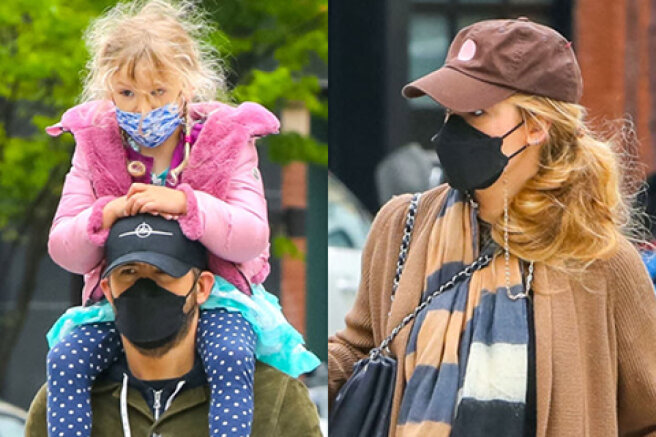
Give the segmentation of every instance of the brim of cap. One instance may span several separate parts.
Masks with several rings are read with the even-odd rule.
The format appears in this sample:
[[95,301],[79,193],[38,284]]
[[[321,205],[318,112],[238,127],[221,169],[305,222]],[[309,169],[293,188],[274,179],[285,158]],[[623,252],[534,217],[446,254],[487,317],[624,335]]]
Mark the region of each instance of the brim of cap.
[[467,75],[447,66],[445,66],[406,85],[401,92],[405,98],[415,98],[427,95],[440,104],[449,109],[459,112],[472,112],[490,107],[504,100],[516,92],[515,90],[480,80]]
[[105,268],[101,276],[103,279],[116,268],[131,263],[146,263],[158,268],[163,272],[171,276],[178,278],[184,276],[192,267],[192,266],[177,259],[163,254],[143,251],[141,252],[133,252],[122,256],[118,258]]

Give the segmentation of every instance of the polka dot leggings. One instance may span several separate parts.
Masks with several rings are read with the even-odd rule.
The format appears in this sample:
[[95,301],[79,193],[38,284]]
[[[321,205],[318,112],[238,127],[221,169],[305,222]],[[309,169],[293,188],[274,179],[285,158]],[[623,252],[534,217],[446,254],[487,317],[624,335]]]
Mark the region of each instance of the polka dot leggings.
[[253,413],[253,382],[255,362],[254,352],[256,337],[251,325],[240,313],[219,310],[202,310],[198,329],[197,346],[202,359],[211,393],[209,416],[210,437],[246,437],[250,435]]
[[77,327],[63,338],[47,355],[47,413],[49,437],[90,436],[92,419],[90,401],[90,388],[98,375],[117,359],[122,350],[122,345],[113,323],[96,323]]
[[[197,347],[203,363],[211,393],[209,416],[210,437],[229,437],[248,436],[251,430],[253,411],[253,379],[255,363],[254,352],[256,337],[250,323],[239,313],[218,310],[202,310],[198,328]],[[112,322],[82,325],[74,329],[49,351],[47,358],[47,380],[48,386],[47,407],[48,437],[90,437],[92,417],[90,402],[90,389],[98,375],[112,364],[123,352],[121,341]]]

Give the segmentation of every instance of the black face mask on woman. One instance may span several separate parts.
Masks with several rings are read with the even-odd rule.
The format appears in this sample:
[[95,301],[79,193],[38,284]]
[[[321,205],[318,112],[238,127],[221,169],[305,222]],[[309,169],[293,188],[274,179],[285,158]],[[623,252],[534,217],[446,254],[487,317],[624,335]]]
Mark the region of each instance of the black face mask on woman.
[[183,309],[186,300],[196,286],[197,278],[187,294],[183,296],[177,295],[160,286],[150,278],[140,278],[118,297],[114,299],[116,318],[115,323],[118,331],[137,347],[149,350],[158,348],[172,341],[188,322],[189,318],[193,316],[193,309],[186,314]]
[[442,128],[431,140],[435,145],[446,179],[450,186],[462,192],[470,192],[474,190],[487,188],[499,179],[509,160],[527,148],[528,144],[509,156],[504,155],[501,150],[503,139],[520,127],[525,122],[521,122],[501,137],[492,137],[476,129],[470,125],[460,116],[452,114]]

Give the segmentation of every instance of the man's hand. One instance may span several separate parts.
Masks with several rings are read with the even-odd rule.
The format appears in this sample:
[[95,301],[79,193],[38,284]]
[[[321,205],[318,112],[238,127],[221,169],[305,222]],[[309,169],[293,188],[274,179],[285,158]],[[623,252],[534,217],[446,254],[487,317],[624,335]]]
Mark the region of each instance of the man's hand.
[[182,191],[160,186],[140,183],[133,183],[130,188],[127,195],[127,201],[125,207],[125,211],[127,215],[133,215],[141,213],[159,214],[168,219],[173,219],[187,212],[187,201],[186,194]]

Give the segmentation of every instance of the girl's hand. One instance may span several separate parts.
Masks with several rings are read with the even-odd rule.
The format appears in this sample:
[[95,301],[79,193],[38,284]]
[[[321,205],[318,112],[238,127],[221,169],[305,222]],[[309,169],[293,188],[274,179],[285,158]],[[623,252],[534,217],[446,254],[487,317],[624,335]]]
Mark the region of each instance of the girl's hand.
[[106,204],[103,209],[103,222],[102,229],[109,229],[113,225],[115,221],[122,217],[126,216],[126,210],[127,196],[122,196],[114,199]]
[[131,215],[142,213],[159,214],[168,219],[173,219],[187,212],[187,201],[186,194],[182,191],[160,186],[140,183],[133,183],[127,195],[127,202],[125,206],[126,214]]

